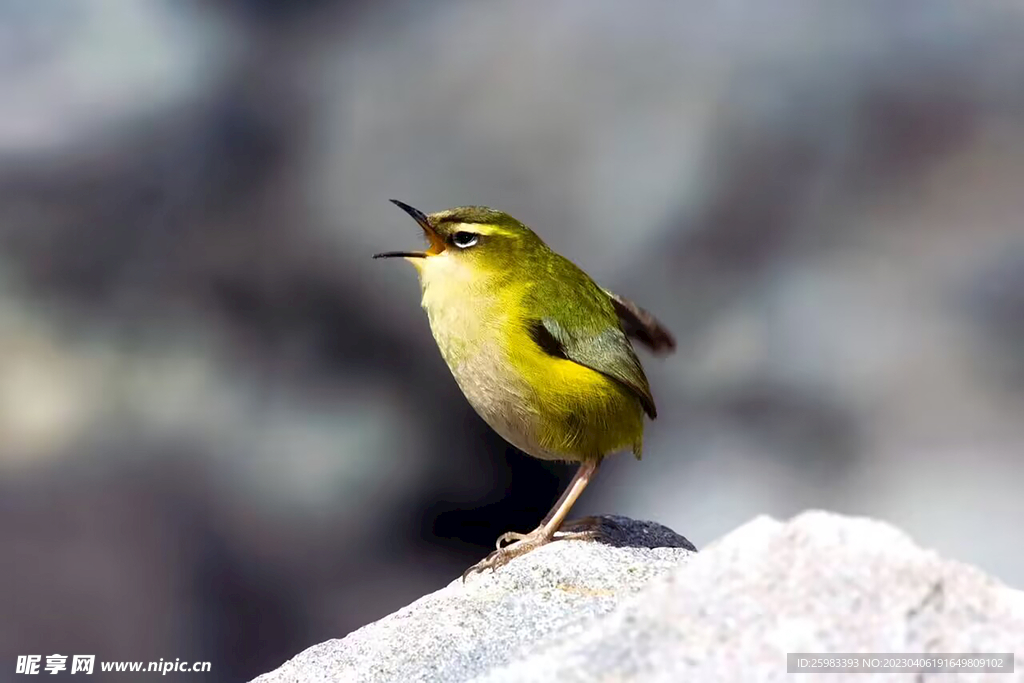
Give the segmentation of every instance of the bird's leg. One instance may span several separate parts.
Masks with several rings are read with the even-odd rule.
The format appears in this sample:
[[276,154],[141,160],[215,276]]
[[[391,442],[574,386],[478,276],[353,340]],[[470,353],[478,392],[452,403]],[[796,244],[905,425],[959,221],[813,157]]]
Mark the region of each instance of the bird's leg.
[[514,558],[527,553],[551,541],[565,519],[574,503],[597,471],[601,460],[595,460],[582,463],[570,483],[558,500],[536,529],[527,534],[515,532],[506,532],[497,539],[497,549],[481,561],[467,570],[463,575],[463,580],[471,573],[482,571],[489,568],[493,570],[505,564]]
[[580,466],[569,484],[535,530],[529,533],[524,533],[511,531],[503,533],[496,541],[496,547],[499,551],[504,547],[527,539],[541,533],[557,516],[558,520],[551,531],[552,536],[558,529],[574,503],[597,469],[596,463],[587,473],[583,470],[589,465],[585,463]]

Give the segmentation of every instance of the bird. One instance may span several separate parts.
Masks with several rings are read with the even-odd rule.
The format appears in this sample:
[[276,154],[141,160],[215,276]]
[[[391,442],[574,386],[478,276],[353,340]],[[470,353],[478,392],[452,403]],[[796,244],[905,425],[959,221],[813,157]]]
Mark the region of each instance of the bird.
[[[604,288],[571,261],[553,250],[530,228],[508,214],[483,206],[459,206],[428,215],[402,201],[390,200],[415,220],[429,243],[424,251],[392,251],[375,254],[374,259],[404,258],[418,271],[422,294],[421,302],[440,353],[465,397],[482,419],[510,444],[534,458],[579,464],[574,477],[546,516],[528,533],[508,531],[497,538],[496,549],[462,575],[495,569],[553,540],[579,496],[595,475],[605,456],[629,450],[640,460],[643,447],[644,417],[656,419],[657,411],[647,377],[631,343],[635,340],[659,355],[675,351],[675,337],[648,311]],[[562,532],[557,537],[586,536],[586,531]]]

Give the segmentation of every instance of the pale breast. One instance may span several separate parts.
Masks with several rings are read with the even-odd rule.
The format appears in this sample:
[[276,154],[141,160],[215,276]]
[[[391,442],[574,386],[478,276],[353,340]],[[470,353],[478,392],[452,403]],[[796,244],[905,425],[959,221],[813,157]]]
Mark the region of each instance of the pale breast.
[[465,355],[457,362],[449,362],[449,366],[459,386],[474,409],[498,434],[518,448],[536,457],[545,458],[559,458],[564,457],[549,452],[540,445],[538,435],[541,426],[538,415],[533,408],[536,402],[536,397],[532,388],[510,370],[510,365],[494,344],[486,343],[477,352]]
[[[540,420],[534,407],[537,399],[533,388],[513,371],[513,367],[500,343],[501,330],[507,323],[507,312],[492,292],[481,286],[452,287],[453,273],[444,273],[444,282],[436,282],[442,275],[421,267],[420,272],[423,289],[422,304],[427,313],[433,335],[444,358],[461,390],[476,411],[498,434],[518,448],[538,458],[551,459],[565,459],[564,455],[550,452],[539,444]],[[432,258],[436,266],[445,267]]]

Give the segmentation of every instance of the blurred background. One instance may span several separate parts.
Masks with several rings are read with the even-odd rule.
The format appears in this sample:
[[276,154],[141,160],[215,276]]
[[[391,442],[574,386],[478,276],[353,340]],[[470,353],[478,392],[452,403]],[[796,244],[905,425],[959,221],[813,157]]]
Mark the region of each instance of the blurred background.
[[1024,9],[1013,0],[623,2],[590,0],[503,3],[325,0],[1,0],[0,10],[0,531],[0,680],[10,679],[16,654],[96,654],[99,660],[210,660],[217,681],[245,681],[314,643],[342,635],[444,585],[487,552],[501,531],[533,529],[572,470],[534,461],[506,446],[467,406],[432,342],[412,267],[369,259],[376,250],[418,248],[421,232],[388,198],[431,211],[464,204],[487,204],[517,216],[607,286],[657,313],[680,338],[676,356],[645,359],[661,416],[648,427],[644,461],[611,458],[574,511],[656,519],[703,546],[761,512],[784,518],[810,507],[880,517],[903,527],[921,543],[1023,586],[1024,398]]

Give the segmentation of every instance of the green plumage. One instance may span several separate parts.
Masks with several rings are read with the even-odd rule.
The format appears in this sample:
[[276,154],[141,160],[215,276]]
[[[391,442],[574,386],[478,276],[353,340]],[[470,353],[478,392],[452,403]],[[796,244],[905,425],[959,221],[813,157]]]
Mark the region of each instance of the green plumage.
[[574,264],[551,250],[532,230],[510,216],[484,207],[462,207],[422,217],[432,248],[422,258],[410,259],[420,272],[424,303],[438,347],[463,391],[478,413],[502,436],[527,453],[541,458],[580,461],[599,460],[611,452],[627,448],[641,456],[644,412],[653,419],[657,413],[646,376],[626,332],[645,342],[671,340],[671,336],[640,308],[604,290]]
[[[633,392],[650,418],[656,418],[657,412],[645,373],[623,328],[609,295],[574,264],[557,254],[549,251],[551,262],[545,277],[539,278],[523,301],[524,308],[536,313],[538,322],[554,344],[546,342],[554,353],[598,372],[621,383]],[[544,340],[544,333],[537,332],[540,338]]]

